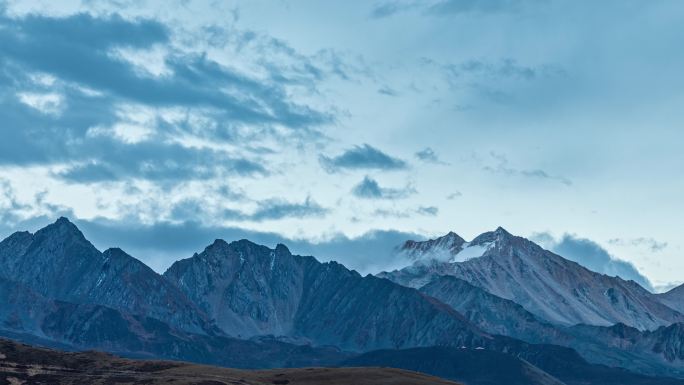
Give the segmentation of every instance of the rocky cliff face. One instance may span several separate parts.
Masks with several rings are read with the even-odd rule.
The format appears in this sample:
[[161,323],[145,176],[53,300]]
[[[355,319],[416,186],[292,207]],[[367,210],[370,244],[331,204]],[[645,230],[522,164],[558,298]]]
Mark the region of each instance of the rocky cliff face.
[[293,257],[285,247],[280,245],[273,250],[244,240],[230,243],[218,239],[202,252],[188,259],[179,261],[173,264],[164,275],[168,280],[172,282],[212,318],[223,331],[231,335],[242,337],[251,337],[257,335],[287,335],[292,331],[299,300],[302,294],[303,276],[303,268],[300,260]]
[[[333,365],[350,355],[336,348],[301,346],[266,338],[255,340],[242,340],[219,335],[193,334],[172,327],[158,319],[124,312],[100,305],[74,303],[41,299],[40,304],[44,306],[27,315],[22,316],[20,325],[16,317],[21,311],[15,312],[13,316],[6,317],[0,312],[0,336],[51,347],[69,350],[94,350],[112,352],[126,357],[168,359],[194,362],[240,368],[260,368]],[[4,309],[7,304],[3,296],[10,292],[10,303],[23,295],[6,291],[0,284],[0,308]]]
[[177,262],[164,275],[213,318],[224,332],[236,336],[250,336],[268,334],[284,336],[321,345],[333,345],[352,350],[365,350],[380,348],[462,343],[487,336],[452,309],[411,289],[372,276],[364,277],[334,262],[321,263],[310,257],[294,256],[283,244],[271,249],[245,240],[229,243],[219,240],[191,258]]
[[210,333],[216,329],[201,311],[177,288],[141,262],[118,249],[110,249],[101,254],[74,225],[63,217],[54,223],[35,233],[16,233],[0,243],[0,278],[20,284],[32,292],[45,298],[81,304],[101,305],[134,314],[139,314],[163,320],[180,329],[197,333]]
[[554,343],[564,345],[571,337],[552,325],[539,319],[521,306],[514,302],[494,295],[461,279],[451,276],[439,276],[420,288],[420,291],[437,299],[447,304],[462,314],[474,324],[486,331],[493,334],[499,334],[513,337],[536,343]]
[[438,257],[433,258],[431,248],[419,246],[414,242],[411,249],[420,251],[423,256],[411,266],[404,269],[378,275],[411,287],[421,287],[440,275],[454,276],[497,296],[514,301],[543,320],[562,325],[585,324],[608,326],[620,322],[641,329],[653,329],[676,322],[684,321],[684,315],[662,304],[658,298],[634,282],[596,273],[544,249],[526,239],[513,236],[500,227],[495,231],[483,234],[455,249],[450,259],[444,261],[442,247],[437,251]]

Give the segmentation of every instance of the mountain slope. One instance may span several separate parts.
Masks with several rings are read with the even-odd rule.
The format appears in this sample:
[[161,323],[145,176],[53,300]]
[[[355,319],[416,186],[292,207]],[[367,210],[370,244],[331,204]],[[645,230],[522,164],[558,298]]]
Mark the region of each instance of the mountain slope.
[[329,344],[353,350],[463,343],[489,337],[473,326],[453,309],[414,290],[371,276],[363,277],[337,263],[321,263],[310,257],[294,256],[283,244],[271,249],[245,240],[229,243],[218,240],[201,253],[172,265],[164,275],[214,319],[223,331],[234,336],[248,336],[268,334],[282,335],[323,345]]
[[540,320],[534,315],[515,302],[494,295],[461,279],[451,276],[439,276],[420,288],[420,291],[439,300],[455,309],[466,317],[474,324],[489,333],[509,336],[535,343],[547,343],[551,342],[564,345],[560,342],[567,342],[571,337],[549,323]]
[[[517,338],[530,342],[552,344],[570,347],[574,349],[590,362],[612,366],[627,367],[635,371],[652,375],[671,375],[684,376],[684,361],[677,357],[681,354],[681,343],[684,339],[675,332],[665,332],[669,327],[663,327],[653,332],[644,332],[622,325],[625,329],[634,330],[628,334],[631,338],[626,341],[619,339],[621,333],[617,332],[618,326],[606,327],[582,325],[568,328],[543,322],[515,302],[498,297],[455,277],[449,276],[441,276],[420,288],[421,292],[432,296],[451,306],[462,314],[478,327],[491,334],[500,334]],[[656,335],[664,336],[657,339]]]
[[0,243],[0,278],[19,283],[32,291],[46,298],[82,304],[97,304],[135,314],[142,314],[163,320],[180,329],[196,333],[211,333],[216,330],[203,313],[174,286],[141,262],[118,249],[110,249],[101,254],[67,218],[60,218],[54,223],[33,234],[25,232],[15,233]]
[[404,269],[378,275],[411,287],[421,287],[438,275],[452,275],[497,296],[514,301],[543,320],[562,325],[585,324],[607,326],[620,322],[641,329],[652,329],[675,322],[684,321],[684,315],[662,304],[657,297],[634,282],[596,273],[544,249],[524,238],[513,236],[501,228],[495,231],[482,234],[472,241],[450,251],[450,258],[444,260],[444,248],[438,248],[433,256],[432,249],[419,242],[406,243],[403,250],[415,256],[417,249],[422,256],[412,265]]
[[100,305],[80,304],[48,299],[19,284],[0,279],[0,336],[62,349],[75,350],[93,349],[111,352],[130,357],[173,359],[242,368],[262,368],[307,365],[330,365],[348,356],[335,348],[315,348],[290,344],[272,339],[264,338],[257,341],[247,341],[216,335],[193,334],[176,329],[157,319],[128,313]]
[[659,294],[657,296],[660,301],[667,306],[680,312],[684,313],[684,285],[679,285],[681,286],[676,287],[665,293]]
[[[610,350],[622,352],[626,357],[619,361],[612,362],[615,364],[624,366],[629,365],[632,369],[644,372],[654,372],[655,365],[667,366],[669,375],[684,377],[684,324],[676,323],[669,326],[664,326],[652,331],[641,331],[623,324],[617,324],[610,327],[602,327],[583,325],[577,325],[569,328],[568,332],[572,334],[578,339],[586,341],[592,341],[596,350],[595,355],[602,355],[610,359],[614,356]],[[600,349],[596,349],[596,345],[600,345]]]

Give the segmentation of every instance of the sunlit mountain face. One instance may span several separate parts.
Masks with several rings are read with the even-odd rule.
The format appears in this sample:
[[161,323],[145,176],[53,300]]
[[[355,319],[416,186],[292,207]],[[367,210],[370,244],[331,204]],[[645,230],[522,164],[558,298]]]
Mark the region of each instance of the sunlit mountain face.
[[[328,3],[245,1],[0,1],[0,339],[0,383],[80,383],[85,382],[274,383],[375,383],[554,384],[684,384],[684,245],[681,237],[684,188],[682,115],[684,4],[675,0],[594,3],[559,0],[381,0]],[[216,366],[202,373],[195,364]]]

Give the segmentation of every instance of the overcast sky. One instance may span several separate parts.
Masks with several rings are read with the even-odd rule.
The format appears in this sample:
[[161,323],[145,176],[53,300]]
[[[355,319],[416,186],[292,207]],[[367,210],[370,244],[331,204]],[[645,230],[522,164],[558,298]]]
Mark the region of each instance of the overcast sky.
[[467,239],[500,226],[570,254],[580,249],[579,259],[597,249],[603,259],[629,261],[657,287],[684,281],[684,126],[684,3],[678,0],[561,1],[553,0],[315,1],[21,1],[0,2],[0,235],[38,227],[64,214],[77,221],[98,247],[120,246],[160,271],[177,258],[188,256],[215,239],[249,236],[267,243],[281,240],[294,245],[293,251],[322,253],[367,273],[395,266],[377,251],[409,237],[431,237],[453,230]]

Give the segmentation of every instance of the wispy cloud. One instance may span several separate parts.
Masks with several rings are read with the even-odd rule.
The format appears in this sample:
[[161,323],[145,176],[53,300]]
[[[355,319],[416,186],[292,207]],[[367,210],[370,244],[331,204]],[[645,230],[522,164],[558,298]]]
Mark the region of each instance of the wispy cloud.
[[[260,222],[273,220],[323,217],[330,211],[314,201],[311,197],[307,197],[303,202],[293,202],[275,198],[254,202],[255,208],[250,211],[234,208],[226,208],[219,205],[212,205],[198,198],[186,198],[173,205],[170,212],[170,218],[178,223],[190,218],[195,218],[204,222],[219,223],[223,221],[234,222]],[[243,196],[237,198],[242,199],[245,204],[250,202]]]
[[354,147],[345,151],[341,154],[336,156],[330,157],[322,155],[319,158],[320,163],[325,170],[330,173],[338,172],[344,170],[362,170],[366,169],[395,170],[404,169],[408,167],[407,163],[401,159],[393,157],[368,144],[354,146]]
[[643,247],[647,249],[652,252],[658,252],[663,250],[668,247],[668,242],[661,242],[649,237],[639,237],[637,238],[626,239],[620,238],[614,238],[609,240],[609,243],[616,245],[624,246]]
[[373,211],[373,215],[386,218],[410,218],[416,215],[425,216],[437,216],[439,212],[439,208],[435,206],[421,206],[414,209],[407,209],[403,210],[395,209],[377,209]]
[[439,157],[433,149],[429,147],[427,147],[415,153],[415,156],[420,160],[424,162],[438,164],[447,165],[448,163],[441,161]]
[[371,11],[371,17],[379,19],[389,17],[402,12],[417,11],[424,15],[433,16],[450,16],[464,14],[478,14],[480,15],[517,12],[523,10],[525,6],[545,2],[542,0],[439,0],[435,1],[388,1],[377,3]]
[[273,220],[288,218],[321,217],[329,211],[322,207],[308,196],[305,201],[301,203],[295,203],[289,202],[279,199],[268,200],[260,203],[258,209],[254,212],[248,215],[248,219],[256,221]]
[[390,86],[384,86],[378,89],[378,93],[388,96],[393,96],[391,97],[398,96],[398,92],[394,89],[389,87]]
[[537,3],[541,1],[529,0],[441,0],[431,5],[427,8],[426,12],[432,15],[443,16],[458,14],[470,13],[491,14],[509,12],[516,12],[522,9],[526,4]]
[[432,216],[436,216],[439,212],[439,211],[438,207],[434,206],[422,206],[417,209],[418,213],[422,215]]
[[381,187],[375,179],[365,176],[363,180],[352,189],[352,193],[358,198],[371,199],[396,199],[405,198],[417,192],[413,187],[409,185],[403,188],[389,188]]
[[505,155],[493,152],[491,152],[490,157],[495,161],[496,165],[485,165],[482,169],[488,172],[510,176],[519,176],[529,178],[544,180],[555,181],[567,186],[572,185],[572,181],[564,177],[552,175],[541,169],[520,169],[510,166],[508,159]]
[[446,197],[447,200],[453,200],[462,196],[464,195],[459,191],[455,191],[455,192],[448,194]]

